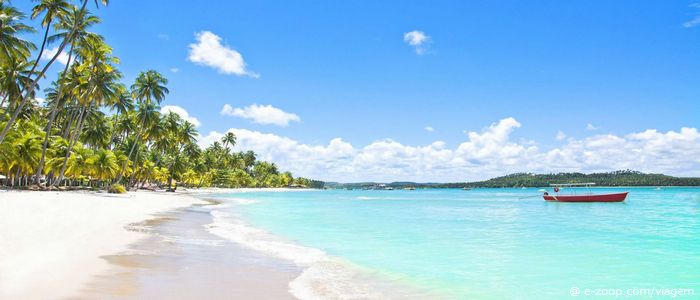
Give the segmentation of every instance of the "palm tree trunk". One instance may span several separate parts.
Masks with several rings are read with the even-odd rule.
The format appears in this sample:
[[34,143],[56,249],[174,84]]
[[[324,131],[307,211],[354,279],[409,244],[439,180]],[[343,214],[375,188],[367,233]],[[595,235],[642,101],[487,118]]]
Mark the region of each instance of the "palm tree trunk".
[[47,22],[45,33],[43,37],[43,39],[39,52],[31,70],[29,73],[31,75],[36,69],[43,53],[45,48],[51,23],[54,19],[49,19],[48,24]]
[[[39,177],[42,174],[45,161],[45,157],[49,139],[53,123],[59,108],[60,100],[63,96],[63,84],[59,83],[59,88],[56,101],[54,107],[52,108],[46,128],[46,132],[45,137],[42,148],[42,152],[36,174],[36,182],[38,186],[40,184]],[[64,69],[62,77],[65,75],[71,62],[74,43],[72,43],[69,52],[68,60],[66,65]],[[46,40],[46,35],[45,37],[44,43]],[[58,81],[62,83],[62,80]],[[47,31],[48,33],[48,26]],[[42,49],[43,51],[43,44]],[[36,62],[35,65],[36,68]]]
[[[5,127],[0,134],[0,143],[3,141],[22,109],[28,100],[29,96],[37,85],[40,78],[42,78],[48,69],[56,60],[61,53],[68,44],[69,40],[72,40],[74,36],[73,36],[77,28],[77,23],[75,23],[69,35],[62,42],[58,49],[56,54],[50,60],[27,88],[25,94],[20,103],[8,121]],[[88,0],[83,0],[83,4],[81,8],[81,13],[85,11]]]
[[84,123],[83,121],[85,117],[85,112],[91,107],[92,103],[91,102],[88,106],[83,108],[78,118],[77,130],[70,140],[68,149],[66,152],[62,166],[62,167],[58,175],[58,180],[59,182],[63,179],[65,171],[67,167],[68,159],[71,155],[71,151],[78,139],[82,130]]
[[77,116],[80,111],[81,110],[74,110],[76,111],[72,111],[67,114],[64,126],[63,131],[62,137],[65,139],[68,139],[70,133],[70,129],[72,126],[74,120]]
[[145,121],[146,114],[144,114],[141,120],[140,125],[137,129],[137,135],[133,145],[132,146],[128,155],[127,158],[122,165],[120,172],[116,180],[116,182],[118,182],[122,179],[128,163],[131,158],[132,155],[134,150],[140,139],[141,133],[143,130],[143,128]]
[[134,159],[134,170],[132,170],[132,174],[131,175],[127,186],[130,188],[134,187],[133,186],[133,182],[136,174],[138,170],[138,155],[140,148],[138,148],[137,147],[136,152]]
[[[20,169],[18,166],[16,174],[14,179],[18,182],[17,183],[18,187],[21,187],[21,184],[19,176],[20,176]],[[13,185],[14,187],[14,182]]]

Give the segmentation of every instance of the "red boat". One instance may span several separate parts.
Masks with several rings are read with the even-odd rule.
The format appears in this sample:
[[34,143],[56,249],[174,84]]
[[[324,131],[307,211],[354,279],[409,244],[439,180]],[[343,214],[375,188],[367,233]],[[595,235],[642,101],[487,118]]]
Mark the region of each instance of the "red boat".
[[[590,186],[596,183],[571,183],[569,184],[551,184],[554,188],[555,194],[550,196],[546,190],[543,196],[545,201],[560,202],[621,202],[625,200],[629,192],[602,194],[592,194],[590,191]],[[575,193],[571,195],[560,195],[559,192],[561,187],[573,187],[576,186],[585,186],[589,188],[587,193],[576,195]]]

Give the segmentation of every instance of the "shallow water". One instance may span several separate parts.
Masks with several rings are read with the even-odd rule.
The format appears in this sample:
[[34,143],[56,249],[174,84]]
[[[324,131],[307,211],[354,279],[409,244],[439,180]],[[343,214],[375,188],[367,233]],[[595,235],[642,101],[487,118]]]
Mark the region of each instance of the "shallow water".
[[212,219],[209,206],[196,205],[188,208],[161,214],[158,218],[129,226],[128,229],[146,233],[146,237],[129,248],[126,252],[103,257],[114,266],[109,271],[94,278],[77,299],[295,299],[288,291],[288,283],[301,274],[301,269],[291,262],[271,257],[246,248],[208,232]]
[[570,296],[575,287],[582,294],[589,288],[594,293],[604,289],[626,292],[631,289],[692,289],[700,297],[700,188],[629,188],[619,189],[597,188],[594,192],[632,191],[625,203],[547,203],[539,197],[519,198],[538,194],[537,189],[507,189],[384,191],[315,191],[239,193],[216,195],[229,203],[215,209],[216,234],[262,252],[294,262],[308,270],[289,285],[295,295],[303,297],[315,296],[373,298],[378,297],[409,298],[558,299]]

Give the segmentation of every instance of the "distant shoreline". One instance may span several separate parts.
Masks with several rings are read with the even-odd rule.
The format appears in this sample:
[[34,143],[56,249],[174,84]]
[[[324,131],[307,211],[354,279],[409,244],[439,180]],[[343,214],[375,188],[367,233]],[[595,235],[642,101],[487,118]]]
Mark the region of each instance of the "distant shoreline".
[[555,173],[548,174],[518,173],[492,178],[484,181],[462,182],[442,183],[430,182],[426,183],[401,181],[388,183],[374,182],[345,183],[325,182],[324,187],[335,188],[345,188],[358,189],[384,187],[397,189],[408,188],[520,188],[540,188],[547,187],[551,184],[576,183],[589,182],[595,183],[599,187],[628,187],[632,186],[667,187],[673,186],[692,187],[700,186],[700,177],[677,177],[661,174],[652,174],[629,170],[613,171],[615,172],[585,174],[581,173]]

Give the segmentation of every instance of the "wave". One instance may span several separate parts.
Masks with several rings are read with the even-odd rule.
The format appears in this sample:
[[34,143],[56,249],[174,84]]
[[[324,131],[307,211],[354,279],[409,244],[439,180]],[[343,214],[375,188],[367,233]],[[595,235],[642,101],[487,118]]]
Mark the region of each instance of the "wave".
[[[257,200],[248,199],[240,198],[235,198],[219,196],[215,197],[208,196],[206,199],[217,200],[225,203],[223,203],[215,206],[217,208],[221,208],[230,207],[230,204],[243,205],[248,205],[258,203],[260,202]],[[208,212],[211,209],[207,209]]]
[[381,294],[362,281],[363,275],[359,268],[339,258],[333,257],[319,249],[298,245],[273,235],[266,231],[251,226],[231,213],[221,209],[229,206],[216,206],[211,212],[214,221],[206,227],[211,233],[249,248],[274,257],[290,261],[303,268],[302,274],[289,283],[289,290],[292,295],[300,299],[387,299],[386,295]]
[[223,240],[201,239],[184,238],[178,237],[171,237],[160,235],[163,239],[163,241],[168,242],[182,244],[198,245],[211,246],[219,246],[225,241]]

